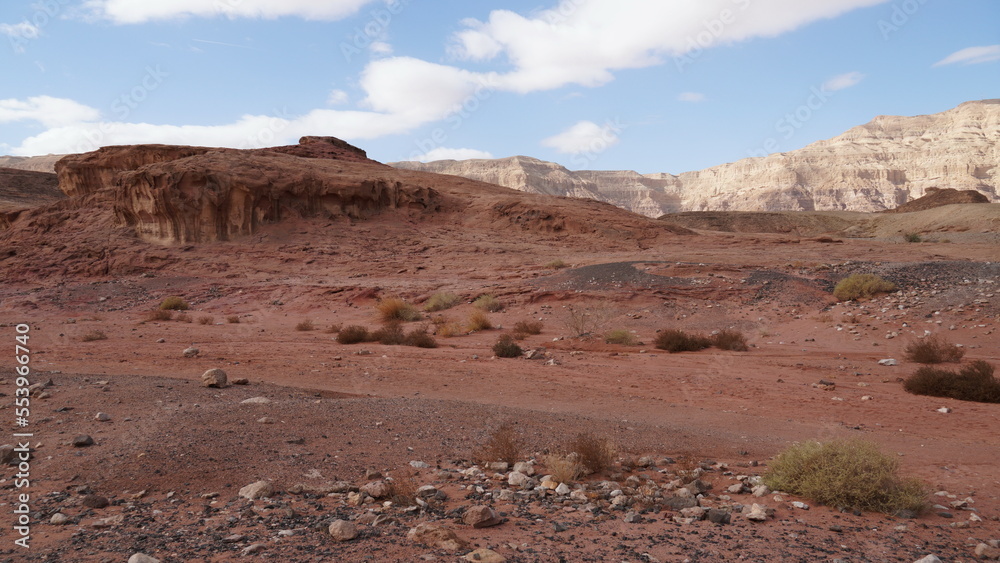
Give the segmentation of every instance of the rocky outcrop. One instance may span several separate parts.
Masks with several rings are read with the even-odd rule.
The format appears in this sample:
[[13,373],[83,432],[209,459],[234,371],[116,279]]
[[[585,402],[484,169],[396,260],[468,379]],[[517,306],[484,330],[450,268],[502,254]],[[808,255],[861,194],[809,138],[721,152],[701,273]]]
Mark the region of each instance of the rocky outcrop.
[[18,156],[0,156],[0,168],[7,168],[39,172],[54,173],[54,164],[65,155],[45,155],[43,156],[24,157]]
[[906,203],[897,208],[885,211],[888,213],[906,213],[920,211],[953,204],[983,204],[990,203],[990,199],[978,191],[964,190],[929,188],[926,195]]
[[115,187],[120,174],[148,165],[176,160],[194,155],[203,154],[213,149],[203,147],[198,147],[163,145],[134,145],[104,147],[88,153],[69,155],[56,162],[55,167],[60,189],[70,198],[95,192],[107,188]]
[[57,201],[65,197],[58,188],[56,175],[51,173],[38,172],[6,168],[0,168],[0,213],[32,208]]
[[496,183],[522,191],[598,199],[650,217],[683,211],[880,211],[897,207],[926,194],[932,187],[976,191],[993,201],[1000,201],[1000,99],[965,103],[944,113],[912,117],[880,116],[837,137],[785,153],[777,153],[677,175],[661,173],[643,175],[632,171],[570,171],[558,165],[524,157],[484,160],[392,163],[396,167],[456,175]]

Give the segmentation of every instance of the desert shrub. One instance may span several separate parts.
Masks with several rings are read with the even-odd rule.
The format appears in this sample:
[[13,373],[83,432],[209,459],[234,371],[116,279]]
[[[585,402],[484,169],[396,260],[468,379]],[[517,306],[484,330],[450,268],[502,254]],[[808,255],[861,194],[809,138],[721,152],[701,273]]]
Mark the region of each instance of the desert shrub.
[[529,335],[537,335],[541,333],[543,325],[542,321],[518,321],[513,328],[513,335],[515,339],[520,340]]
[[191,307],[184,299],[178,296],[169,296],[162,301],[159,308],[163,310],[187,310]]
[[404,345],[421,348],[435,348],[438,346],[436,340],[428,331],[428,327],[424,326],[424,327],[415,328],[406,334],[404,342]]
[[503,334],[493,346],[492,348],[495,355],[502,358],[514,358],[522,356],[524,351],[516,342],[511,334]]
[[169,310],[158,309],[151,312],[147,317],[147,321],[169,321],[173,319],[173,312]]
[[437,325],[436,334],[439,336],[447,338],[454,337],[466,334],[469,332],[469,328],[465,325],[459,322],[446,321],[446,322],[440,324],[434,323]]
[[634,336],[630,331],[622,329],[618,329],[607,332],[605,336],[605,342],[609,344],[633,345],[637,342]]
[[713,335],[711,340],[713,345],[718,348],[723,350],[738,351],[747,351],[749,348],[744,334],[738,330],[725,329]]
[[880,452],[876,444],[859,438],[822,443],[814,441],[801,442],[788,447],[774,459],[764,477],[764,483],[770,488],[799,495],[832,507],[884,512],[890,514],[903,510],[919,512],[926,508],[926,492],[922,484],[914,479],[903,479],[897,473],[899,460]]
[[566,328],[572,332],[574,336],[584,336],[601,331],[611,318],[615,317],[615,312],[612,306],[608,304],[599,304],[585,307],[567,307],[567,315],[564,320]]
[[478,462],[485,463],[502,461],[512,465],[521,460],[523,445],[519,434],[511,423],[504,423],[492,431],[486,441],[473,452],[473,456]]
[[545,265],[546,268],[555,269],[561,269],[567,267],[567,265],[564,261],[560,259],[555,260],[551,261]]
[[420,319],[420,312],[412,305],[399,298],[393,298],[381,299],[375,306],[380,318],[383,322],[398,321],[412,321]]
[[415,505],[418,486],[414,480],[409,476],[404,478],[395,478],[386,480],[387,490],[386,497],[395,504],[407,507]]
[[984,361],[980,360],[972,363],[956,372],[938,368],[922,367],[904,381],[904,390],[914,394],[988,403],[1000,403],[1000,381],[994,375],[994,366]]
[[841,280],[835,286],[833,293],[836,298],[841,301],[856,300],[858,299],[869,298],[881,293],[889,293],[897,290],[897,286],[893,283],[878,276],[873,274],[853,274]]
[[202,316],[197,319],[199,324],[204,325],[210,325],[214,323],[214,317],[210,316]]
[[490,294],[480,295],[473,303],[473,306],[483,311],[490,312],[498,312],[503,310],[504,306],[496,297]]
[[194,323],[194,318],[190,315],[186,313],[180,313],[176,315],[175,320],[179,322],[190,323]]
[[402,325],[399,321],[387,323],[375,331],[371,333],[371,339],[385,345],[399,345],[404,343],[405,337]]
[[918,243],[922,242],[922,237],[918,234],[914,233],[904,234],[905,241],[911,243]]
[[84,342],[89,342],[103,340],[107,340],[108,336],[104,332],[100,330],[95,330],[84,334],[80,339]]
[[430,312],[440,311],[448,309],[458,304],[462,300],[459,296],[453,293],[448,293],[435,293],[424,303],[424,310]]
[[661,332],[657,337],[654,344],[656,348],[665,350],[671,353],[675,353],[689,351],[699,351],[711,346],[712,342],[709,338],[699,335],[692,335],[680,330],[673,329],[669,329]]
[[580,463],[576,455],[571,454],[569,455],[549,455],[544,458],[544,463],[546,470],[551,476],[553,480],[559,483],[571,483],[583,476],[586,472],[586,468]]
[[579,456],[579,463],[590,473],[599,473],[611,467],[615,459],[616,449],[609,439],[598,437],[590,433],[580,433],[569,444],[569,450]]
[[904,357],[910,361],[923,364],[937,364],[947,362],[959,362],[965,354],[965,350],[956,346],[937,334],[928,336],[924,339],[911,342],[904,348]]
[[340,332],[342,328],[342,324],[336,323],[328,327],[324,332],[328,334],[335,334]]
[[309,331],[313,331],[315,328],[314,324],[310,319],[306,319],[301,321],[295,325],[295,330],[304,332]]
[[226,321],[231,324],[239,324],[240,322],[240,317],[237,315],[226,316]]
[[337,333],[336,341],[341,344],[353,344],[371,341],[371,337],[367,328],[359,325],[350,325],[343,328]]
[[493,325],[487,315],[483,311],[478,310],[471,312],[468,323],[468,332],[475,332],[492,329]]

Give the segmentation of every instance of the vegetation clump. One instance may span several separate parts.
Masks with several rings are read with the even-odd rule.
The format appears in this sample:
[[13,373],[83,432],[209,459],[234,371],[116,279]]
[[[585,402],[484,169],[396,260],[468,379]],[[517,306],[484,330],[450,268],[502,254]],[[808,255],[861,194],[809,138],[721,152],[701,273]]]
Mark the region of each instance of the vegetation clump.
[[636,338],[630,331],[622,329],[615,329],[617,330],[612,330],[605,334],[605,342],[609,344],[615,344],[631,346],[636,344]]
[[841,280],[836,285],[833,291],[834,296],[841,301],[846,301],[870,298],[882,293],[889,293],[897,290],[897,286],[893,283],[878,276],[873,274],[853,274]]
[[898,476],[898,460],[880,452],[873,442],[857,439],[826,442],[808,441],[795,444],[784,450],[772,461],[763,481],[769,488],[799,495],[830,507],[882,512],[890,514],[908,511],[918,514],[927,507],[925,488],[920,481]]
[[367,328],[359,325],[350,325],[340,329],[336,338],[337,342],[341,344],[353,344],[371,341],[371,336]]
[[429,332],[428,327],[424,326],[423,327],[415,328],[406,334],[403,343],[408,346],[431,349],[432,348],[437,348],[437,341]]
[[498,312],[503,310],[504,306],[496,297],[490,294],[485,294],[477,298],[473,303],[474,306],[479,309],[488,312]]
[[471,313],[468,323],[468,332],[477,332],[492,329],[493,327],[492,323],[486,314],[480,310],[476,310]]
[[994,376],[994,366],[982,360],[978,360],[962,368],[958,372],[925,366],[920,368],[912,375],[904,381],[904,389],[909,393],[921,395],[952,398],[959,400],[989,403],[1000,403],[1000,381]]
[[656,348],[664,350],[673,353],[692,351],[699,351],[708,348],[712,345],[712,340],[704,336],[689,334],[683,331],[675,329],[669,329],[661,332],[657,337],[654,344]]
[[108,336],[102,331],[98,330],[94,330],[83,335],[80,339],[84,342],[89,342],[103,340],[107,340]]
[[724,329],[713,335],[711,339],[713,346],[722,350],[735,351],[746,351],[749,349],[745,335],[740,331],[729,329]]
[[493,346],[492,348],[495,355],[501,358],[514,358],[522,356],[524,352],[522,348],[517,344],[512,335],[508,334],[503,334]]
[[159,307],[162,310],[187,310],[191,307],[184,299],[178,296],[169,296],[162,301]]
[[956,346],[943,338],[935,334],[908,344],[904,350],[904,358],[910,361],[923,364],[937,364],[947,362],[960,362],[965,353],[964,349]]
[[428,312],[433,312],[445,310],[455,306],[461,301],[461,298],[457,295],[453,293],[435,293],[424,303],[424,310]]
[[586,468],[579,462],[579,456],[572,454],[566,455],[547,455],[544,459],[544,463],[546,470],[557,483],[563,483],[570,484],[586,474]]
[[613,465],[616,454],[616,449],[611,441],[606,438],[596,436],[590,433],[580,433],[569,444],[570,451],[578,456],[579,463],[584,467],[587,473],[601,473]]
[[419,312],[414,306],[399,298],[392,297],[380,300],[375,306],[379,314],[380,320],[384,322],[399,321],[405,322],[419,320],[421,316]]
[[487,463],[499,461],[506,462],[511,465],[521,460],[523,447],[522,440],[512,423],[504,423],[492,431],[486,441],[473,452],[473,458],[482,463]]
[[539,335],[542,331],[543,323],[540,321],[518,321],[513,328],[513,335],[516,340],[521,340],[530,335]]

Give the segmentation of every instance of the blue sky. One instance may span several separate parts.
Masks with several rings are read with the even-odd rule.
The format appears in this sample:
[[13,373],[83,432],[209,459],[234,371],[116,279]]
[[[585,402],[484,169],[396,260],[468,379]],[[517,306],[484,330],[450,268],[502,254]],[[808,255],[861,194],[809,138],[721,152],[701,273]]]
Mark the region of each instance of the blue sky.
[[87,151],[108,144],[159,143],[246,147],[291,144],[301,135],[332,135],[350,141],[382,161],[527,155],[558,162],[572,169],[631,169],[645,173],[695,170],[769,152],[788,151],[837,135],[880,114],[911,115],[942,112],[968,100],[1000,97],[1000,3],[993,0],[660,0],[509,0],[484,7],[470,2],[399,0],[8,0],[0,4],[0,154],[28,155]]

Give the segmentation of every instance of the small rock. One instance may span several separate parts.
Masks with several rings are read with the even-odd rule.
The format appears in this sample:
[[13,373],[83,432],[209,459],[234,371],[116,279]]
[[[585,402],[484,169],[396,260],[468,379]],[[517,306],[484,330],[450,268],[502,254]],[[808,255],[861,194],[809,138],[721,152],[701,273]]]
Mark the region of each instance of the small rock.
[[155,558],[150,556],[143,553],[135,553],[129,558],[127,563],[160,563],[160,559]]
[[477,505],[469,508],[465,511],[463,518],[464,523],[478,529],[481,528],[496,526],[502,523],[500,516],[490,507],[483,505]]
[[710,522],[723,525],[730,524],[731,520],[731,513],[720,509],[708,509],[707,517]]
[[66,524],[71,520],[67,516],[61,513],[57,513],[52,515],[50,519],[50,524],[55,525],[62,525]]
[[792,501],[792,506],[798,509],[805,510],[809,510],[810,508],[811,507],[807,504],[802,502],[796,501]]
[[813,383],[811,387],[816,388],[826,391],[831,391],[836,389],[836,384],[833,382],[825,380],[821,380],[816,383]]
[[425,469],[430,467],[431,466],[427,463],[423,461],[414,460],[409,462],[409,465],[414,468],[419,469]]
[[941,563],[941,560],[935,555],[931,554],[924,557],[920,559],[915,561],[914,563]]
[[529,481],[529,477],[523,473],[516,471],[512,471],[508,476],[508,485],[515,487],[522,487],[526,485]]
[[206,371],[201,375],[202,386],[212,388],[225,388],[227,385],[227,376],[225,370],[214,368]]
[[753,504],[752,506],[744,509],[745,517],[749,520],[759,522],[766,521],[768,516],[767,514],[766,507],[758,504]]
[[628,512],[623,519],[625,523],[639,523],[643,521],[642,516],[635,512]]
[[72,441],[72,447],[87,447],[92,445],[95,443],[92,437],[88,435],[79,435],[74,437]]
[[263,498],[267,498],[273,495],[275,491],[271,483],[267,481],[261,480],[243,487],[239,491],[239,496],[248,499],[253,500]]
[[329,526],[328,530],[330,535],[337,541],[348,541],[357,537],[357,530],[355,525],[351,522],[339,519],[333,521]]
[[985,543],[979,543],[975,549],[976,558],[990,560],[1000,560],[1000,549],[989,544]]
[[200,349],[193,347],[189,347],[183,351],[184,357],[189,358],[197,357],[200,353]]
[[167,341],[163,338],[160,338],[156,340],[156,343],[164,343]]
[[239,404],[268,404],[272,402],[268,397],[259,396],[258,397],[254,397],[242,400]]
[[95,416],[95,420],[102,422],[107,422],[111,420],[111,416],[106,413],[102,412],[98,412]]
[[248,385],[250,381],[246,378],[236,378],[231,381],[232,386],[233,385]]
[[95,528],[101,529],[108,528],[122,524],[124,521],[124,515],[120,514],[117,515],[92,521],[90,525]]
[[771,492],[769,488],[765,485],[758,485],[752,489],[752,495],[756,497],[763,497],[767,495]]
[[522,473],[527,476],[533,476],[535,473],[534,465],[529,462],[516,462],[513,467],[513,471]]
[[466,561],[482,563],[505,563],[506,559],[498,553],[486,548],[480,548],[465,555],[464,558]]
[[699,506],[682,509],[680,512],[682,517],[691,519],[695,521],[699,521],[705,518],[707,511],[706,509]]
[[935,411],[944,414],[951,413],[952,409],[948,407],[942,407],[938,409]]
[[895,359],[890,359],[892,358],[888,359],[882,359],[878,361],[878,365],[883,366],[897,366],[899,362]]
[[434,524],[426,523],[421,523],[408,531],[407,538],[412,541],[433,547],[435,547],[449,551],[457,551],[467,547],[468,542],[458,537],[452,530]]
[[243,549],[241,553],[245,556],[257,554],[266,549],[266,545],[262,543],[255,543]]
[[14,450],[14,446],[9,444],[4,445],[0,446],[0,465],[5,465],[9,464],[15,460],[16,454]]
[[373,481],[366,484],[360,488],[360,492],[367,494],[373,498],[380,499],[387,497],[389,494],[389,486],[387,482],[382,480]]

